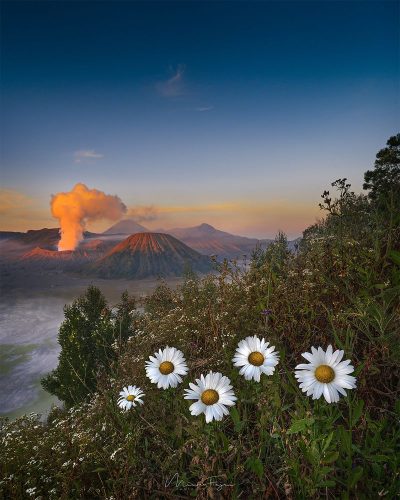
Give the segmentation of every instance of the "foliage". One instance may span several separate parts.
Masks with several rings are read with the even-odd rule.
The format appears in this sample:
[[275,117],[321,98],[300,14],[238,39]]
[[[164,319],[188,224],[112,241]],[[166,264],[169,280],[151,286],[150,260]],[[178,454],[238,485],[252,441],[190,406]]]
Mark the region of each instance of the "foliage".
[[[325,218],[306,230],[297,252],[289,252],[283,234],[266,250],[258,249],[246,266],[226,261],[219,265],[217,273],[200,278],[190,274],[175,291],[163,283],[142,303],[143,309],[124,317],[130,329],[129,339],[113,344],[114,362],[109,365],[110,374],[105,373],[97,379],[97,388],[85,402],[68,409],[55,409],[44,424],[34,415],[3,423],[0,432],[2,455],[2,488],[6,498],[270,498],[395,498],[400,488],[399,457],[400,432],[397,424],[400,412],[398,379],[400,302],[400,256],[396,214],[388,212],[383,230],[380,209],[371,197],[353,194],[346,179],[333,183],[339,194],[334,200],[326,191],[323,196]],[[309,399],[299,389],[292,370],[311,345],[325,347],[330,343],[344,351],[356,367],[357,388],[335,405]],[[204,417],[191,417],[183,392],[189,382],[211,369],[220,371],[232,380],[238,402],[223,421],[205,425]],[[264,335],[280,352],[280,362],[273,377],[262,376],[260,383],[244,381],[231,361],[238,340],[253,334]],[[157,349],[168,344],[182,349],[191,371],[177,389],[159,390],[145,377],[144,361]],[[127,413],[120,412],[116,404],[118,393],[124,385],[133,383],[145,389],[144,406]],[[267,316],[260,314],[265,309],[273,311]]]
[[108,371],[111,363],[116,358],[112,346],[113,342],[117,340],[125,340],[133,333],[130,316],[134,303],[125,291],[116,312],[112,313],[108,306],[105,298],[98,288],[90,286],[84,295],[75,300],[71,305],[67,305],[64,309],[65,319],[60,328],[58,338],[61,349],[58,367],[42,379],[42,385],[49,392],[55,395],[69,407],[84,400],[90,394],[96,390],[97,380],[102,371]]
[[365,182],[363,186],[364,190],[369,190],[369,196],[372,200],[376,200],[384,198],[389,198],[393,195],[394,198],[400,196],[400,133],[389,138],[387,142],[387,147],[382,149],[377,153],[374,170],[369,170],[365,173],[364,178]]

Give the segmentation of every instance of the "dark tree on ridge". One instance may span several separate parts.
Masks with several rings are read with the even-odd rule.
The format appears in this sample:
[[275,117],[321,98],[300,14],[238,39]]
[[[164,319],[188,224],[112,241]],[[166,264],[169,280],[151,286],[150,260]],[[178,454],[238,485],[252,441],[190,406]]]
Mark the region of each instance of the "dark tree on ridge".
[[388,199],[393,196],[400,197],[400,133],[389,138],[387,142],[387,147],[383,148],[377,153],[374,168],[373,170],[368,170],[364,175],[364,183],[363,188],[369,191],[369,196],[371,200]]
[[65,319],[59,330],[58,339],[61,348],[58,367],[42,379],[42,386],[49,392],[55,395],[69,407],[86,399],[89,394],[95,392],[96,388],[98,375],[102,372],[108,372],[116,356],[112,346],[115,341],[124,340],[133,333],[129,318],[129,314],[134,305],[128,294],[124,293],[114,315],[111,311],[104,296],[98,288],[90,285],[85,294],[76,299],[72,304],[64,307]]

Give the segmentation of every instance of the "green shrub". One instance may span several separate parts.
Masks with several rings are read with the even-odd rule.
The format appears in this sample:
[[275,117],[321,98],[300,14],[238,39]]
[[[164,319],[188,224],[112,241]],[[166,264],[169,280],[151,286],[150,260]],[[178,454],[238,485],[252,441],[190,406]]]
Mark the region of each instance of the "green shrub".
[[105,298],[99,289],[94,286],[89,286],[86,293],[64,308],[65,319],[60,328],[58,338],[61,349],[58,367],[42,379],[42,386],[49,392],[55,395],[69,407],[86,399],[87,396],[96,390],[98,378],[102,372],[109,372],[110,365],[116,359],[113,347],[113,342],[126,340],[133,332],[131,325],[130,312],[134,304],[126,292],[122,295],[121,302],[117,307],[117,311],[113,315],[109,308]]

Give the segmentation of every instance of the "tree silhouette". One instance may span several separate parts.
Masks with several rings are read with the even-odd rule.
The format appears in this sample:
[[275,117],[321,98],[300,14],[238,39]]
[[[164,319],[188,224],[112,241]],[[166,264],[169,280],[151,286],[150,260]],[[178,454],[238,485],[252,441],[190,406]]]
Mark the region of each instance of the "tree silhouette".
[[369,196],[371,200],[379,200],[383,201],[392,198],[400,197],[400,133],[389,138],[387,142],[387,146],[379,151],[376,156],[374,170],[368,170],[364,175],[364,183],[363,188],[369,191]]
[[88,395],[96,390],[97,377],[101,371],[108,371],[115,356],[112,346],[113,342],[131,334],[128,313],[128,309],[133,306],[126,292],[122,298],[114,318],[104,296],[96,286],[90,286],[87,291],[70,305],[64,307],[65,319],[59,330],[58,339],[61,348],[58,367],[42,379],[42,386],[49,392],[55,395],[69,407],[85,399]]

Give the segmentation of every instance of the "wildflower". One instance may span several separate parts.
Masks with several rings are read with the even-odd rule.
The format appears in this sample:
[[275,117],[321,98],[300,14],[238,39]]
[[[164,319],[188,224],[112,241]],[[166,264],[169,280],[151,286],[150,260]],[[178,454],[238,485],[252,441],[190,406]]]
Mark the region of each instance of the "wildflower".
[[141,389],[135,386],[131,386],[126,387],[120,392],[120,396],[118,400],[118,406],[124,410],[128,410],[137,405],[137,403],[141,405],[143,404],[142,398],[144,394]]
[[164,350],[159,349],[159,352],[149,357],[150,361],[146,361],[146,374],[152,383],[157,383],[157,387],[165,389],[169,387],[175,387],[183,381],[181,375],[186,375],[188,372],[188,368],[183,353],[176,348],[167,346]]
[[334,353],[331,345],[329,345],[325,353],[321,347],[317,348],[311,347],[312,354],[308,352],[301,354],[310,364],[300,364],[296,366],[295,377],[298,379],[301,390],[309,396],[312,395],[313,399],[319,399],[323,393],[326,402],[330,403],[339,401],[339,393],[345,396],[347,395],[345,389],[354,389],[356,386],[356,378],[348,375],[354,371],[354,367],[350,364],[351,360],[341,361],[344,354],[344,350],[336,350]]
[[245,339],[240,341],[232,360],[235,367],[241,367],[239,373],[244,376],[247,381],[253,379],[258,382],[260,381],[261,374],[272,375],[279,360],[279,356],[274,346],[268,347],[270,342],[266,342],[264,338],[260,339],[255,335],[252,337],[250,336]]
[[265,309],[261,311],[261,315],[266,316],[268,316],[272,314],[272,310],[270,309]]
[[122,450],[123,450],[123,447],[121,447],[117,449],[111,454],[110,459],[113,460],[115,459],[116,454]]
[[227,406],[231,406],[235,404],[236,398],[232,389],[229,378],[218,372],[214,374],[211,370],[205,377],[201,374],[200,379],[196,379],[196,384],[190,383],[190,389],[185,389],[186,393],[184,399],[198,400],[190,406],[190,410],[191,414],[196,416],[204,413],[207,424],[214,419],[217,421],[222,420],[223,416],[229,413]]

